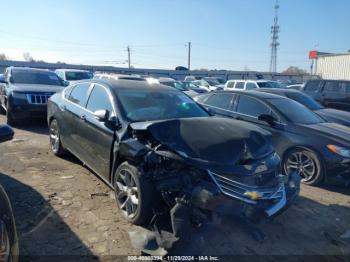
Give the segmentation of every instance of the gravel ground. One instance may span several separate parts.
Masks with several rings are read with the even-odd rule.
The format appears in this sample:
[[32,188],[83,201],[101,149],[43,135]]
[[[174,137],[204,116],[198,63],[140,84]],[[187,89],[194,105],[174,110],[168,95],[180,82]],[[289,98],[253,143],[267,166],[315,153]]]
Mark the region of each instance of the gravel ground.
[[[61,159],[54,156],[49,149],[46,123],[32,123],[25,126],[17,128],[14,140],[0,145],[0,182],[8,192],[14,209],[20,242],[21,260],[38,260],[60,255],[75,256],[85,256],[85,260],[94,256],[101,259],[122,255],[137,255],[141,254],[131,246],[128,232],[134,228],[123,219],[117,209],[112,190],[101,181],[72,156]],[[350,240],[346,233],[350,234],[350,191],[341,187],[316,187],[302,186],[301,194],[296,204],[273,221],[259,227],[268,237],[262,242],[257,242],[242,227],[238,222],[228,218],[218,218],[212,223],[191,232],[188,238],[179,242],[169,253],[179,255],[330,255],[340,262],[350,255]],[[5,116],[0,116],[0,123],[5,122]],[[93,193],[104,193],[92,197]]]

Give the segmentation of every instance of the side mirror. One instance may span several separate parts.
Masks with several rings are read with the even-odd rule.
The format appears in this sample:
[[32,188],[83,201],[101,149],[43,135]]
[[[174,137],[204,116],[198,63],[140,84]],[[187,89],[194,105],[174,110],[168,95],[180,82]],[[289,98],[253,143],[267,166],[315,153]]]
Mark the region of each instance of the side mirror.
[[215,116],[216,114],[215,110],[214,110],[211,108],[206,108],[210,116]]
[[101,122],[105,122],[108,121],[109,117],[109,111],[107,110],[98,110],[94,112],[94,115],[97,120]]
[[10,126],[2,124],[0,124],[0,143],[7,141],[12,140],[13,136],[14,136],[14,132],[12,128]]
[[267,123],[271,126],[275,126],[276,124],[275,120],[273,116],[268,114],[263,114],[259,116],[258,115],[258,120],[263,121]]
[[63,84],[66,88],[67,85],[68,87],[70,83],[68,82],[70,81],[62,80]]

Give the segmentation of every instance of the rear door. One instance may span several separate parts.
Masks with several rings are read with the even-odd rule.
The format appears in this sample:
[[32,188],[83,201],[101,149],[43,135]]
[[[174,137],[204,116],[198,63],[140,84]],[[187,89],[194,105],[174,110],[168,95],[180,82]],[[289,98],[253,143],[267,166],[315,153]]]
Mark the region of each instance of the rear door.
[[84,153],[84,157],[86,164],[102,177],[108,181],[112,156],[112,150],[115,133],[115,122],[110,121],[102,122],[95,118],[94,113],[99,110],[107,110],[109,113],[109,119],[113,119],[116,115],[113,98],[108,88],[100,84],[94,84],[85,109],[80,112],[80,120],[77,126],[77,131],[79,139],[79,147]]
[[68,148],[71,151],[80,159],[84,162],[84,155],[79,146],[80,142],[76,128],[80,120],[81,111],[84,110],[87,101],[90,85],[90,83],[80,83],[75,85],[72,89],[68,97],[69,98],[65,98],[66,102],[63,109],[61,108],[63,115],[64,123],[60,123],[60,128],[65,141],[65,144]]

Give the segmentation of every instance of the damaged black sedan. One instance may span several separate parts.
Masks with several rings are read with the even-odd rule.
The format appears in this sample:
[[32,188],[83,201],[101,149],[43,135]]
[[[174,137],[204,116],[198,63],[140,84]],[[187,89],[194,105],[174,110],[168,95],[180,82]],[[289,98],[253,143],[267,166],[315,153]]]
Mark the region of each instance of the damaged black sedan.
[[154,223],[158,217],[167,214],[171,219],[172,227],[176,229],[176,216],[189,216],[188,221],[199,224],[214,211],[240,215],[254,221],[273,216],[286,209],[299,192],[299,179],[297,175],[283,176],[279,175],[280,160],[271,145],[271,136],[269,132],[251,124],[225,118],[213,117],[203,108],[181,92],[165,86],[137,81],[113,80],[93,80],[73,84],[51,97],[48,103],[48,119],[51,148],[54,154],[61,156],[67,151],[71,152],[110,186],[114,188],[119,209],[130,222],[140,225]]

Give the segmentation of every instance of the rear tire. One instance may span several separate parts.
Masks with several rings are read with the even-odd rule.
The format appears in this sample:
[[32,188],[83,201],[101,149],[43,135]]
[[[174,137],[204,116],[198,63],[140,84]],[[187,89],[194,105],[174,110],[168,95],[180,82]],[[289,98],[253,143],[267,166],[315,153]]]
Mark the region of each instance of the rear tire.
[[62,145],[60,135],[60,131],[58,123],[59,122],[55,119],[53,119],[50,123],[49,129],[50,147],[55,156],[61,157],[65,155],[66,151]]
[[143,225],[149,223],[152,218],[154,213],[153,211],[160,199],[152,183],[146,179],[138,168],[127,162],[123,162],[117,169],[115,173],[113,184],[114,185],[116,201],[119,209],[126,219],[133,224],[138,225]]
[[301,177],[301,181],[305,184],[314,186],[319,185],[323,182],[324,178],[324,169],[319,158],[318,154],[310,149],[306,148],[296,148],[289,151],[284,158],[283,163],[283,169],[285,174],[289,174],[292,172],[297,172]]

